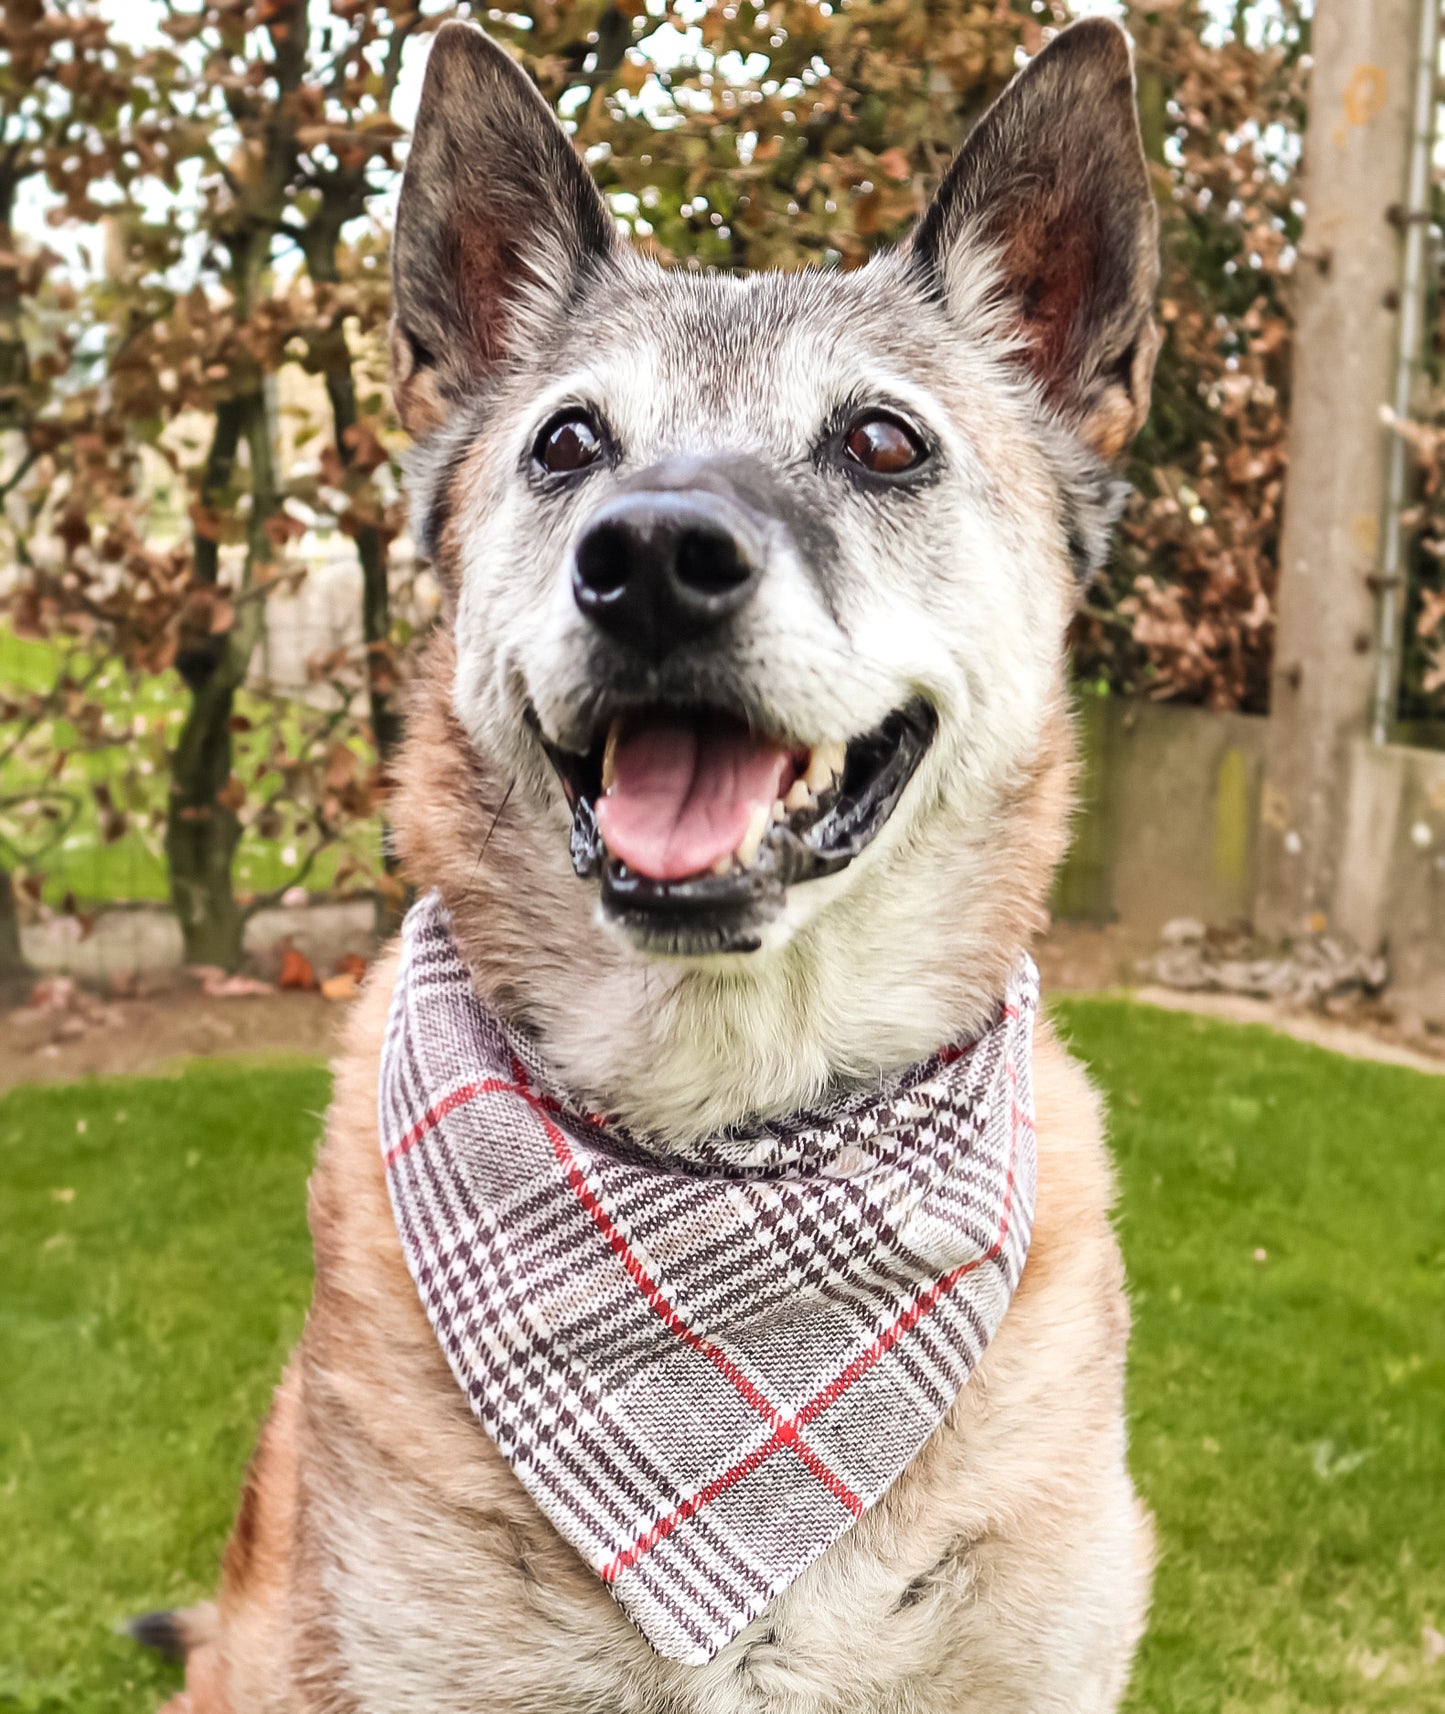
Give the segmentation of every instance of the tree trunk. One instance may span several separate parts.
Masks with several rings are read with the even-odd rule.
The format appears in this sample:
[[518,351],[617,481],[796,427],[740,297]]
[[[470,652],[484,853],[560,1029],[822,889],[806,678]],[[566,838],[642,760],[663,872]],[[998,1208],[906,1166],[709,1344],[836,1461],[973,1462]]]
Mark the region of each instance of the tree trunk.
[[[23,429],[28,421],[23,398],[30,379],[28,356],[21,325],[21,300],[16,242],[11,222],[18,180],[12,171],[0,174],[0,249],[10,261],[0,261],[0,429]],[[17,982],[29,973],[21,948],[11,873],[0,866],[0,986]]]
[[[239,609],[229,631],[194,644],[179,655],[176,666],[192,695],[179,740],[170,760],[170,792],[165,843],[172,903],[181,925],[186,962],[233,969],[240,963],[245,917],[233,893],[232,864],[243,827],[226,794],[233,761],[231,724],[235,692],[243,682],[261,630],[261,603],[252,599]],[[276,505],[264,395],[258,390],[219,406],[200,501],[207,510],[221,503],[232,476],[239,441],[244,434],[251,454],[252,496],[247,584],[258,559],[266,557],[265,524]],[[202,534],[196,542],[195,573],[198,582],[215,584],[219,568],[218,543]]]
[[13,884],[7,871],[0,869],[0,993],[28,982],[32,974],[22,950]]
[[171,764],[171,791],[165,842],[172,902],[181,925],[186,963],[236,968],[241,958],[244,919],[232,887],[232,863],[241,832],[240,819],[222,798],[231,773],[232,750],[230,726],[234,689],[227,675],[216,670],[195,690]]
[[1374,582],[1384,501],[1387,443],[1379,412],[1388,399],[1398,340],[1399,237],[1390,217],[1405,191],[1413,62],[1420,0],[1318,0],[1313,19],[1313,64],[1304,167],[1305,223],[1297,275],[1297,331],[1268,739],[1262,802],[1257,920],[1263,932],[1289,937],[1328,925],[1344,838],[1351,744],[1365,734],[1373,675]]
[[[369,714],[380,763],[384,774],[400,743],[402,723],[394,692],[390,650],[389,569],[386,543],[381,532],[371,525],[360,524],[354,538],[363,575],[362,627],[366,653]],[[341,325],[334,329],[334,358],[325,368],[325,381],[331,406],[337,451],[344,465],[349,465],[355,455],[348,433],[357,424],[358,416],[351,355]]]
[[[402,720],[394,692],[390,653],[389,570],[386,539],[373,525],[359,524],[354,537],[363,577],[362,629],[366,655],[369,713],[379,761],[384,774],[401,741]],[[352,357],[343,322],[338,318],[314,340],[313,355],[321,368],[332,413],[335,448],[343,467],[350,467],[357,453],[351,435],[359,420]],[[364,212],[367,182],[358,176],[350,195],[334,189],[302,238],[309,274],[316,284],[333,286],[340,282],[337,253],[344,219]]]

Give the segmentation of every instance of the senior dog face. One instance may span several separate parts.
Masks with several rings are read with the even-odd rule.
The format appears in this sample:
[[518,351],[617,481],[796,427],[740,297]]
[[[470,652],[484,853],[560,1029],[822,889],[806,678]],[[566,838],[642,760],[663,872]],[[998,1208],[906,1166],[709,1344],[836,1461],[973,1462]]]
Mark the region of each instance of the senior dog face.
[[[429,751],[414,750],[400,818],[404,843],[474,864],[453,907],[486,925],[484,957],[570,1077],[650,1129],[706,1128],[738,1106],[788,1107],[837,1071],[911,1057],[978,1018],[998,987],[998,950],[1034,914],[1059,844],[1068,749],[1061,711],[1062,638],[1079,587],[1100,561],[1122,492],[1108,465],[1143,419],[1152,369],[1155,216],[1138,139],[1127,45],[1113,25],[1071,29],[1026,71],[976,130],[908,244],[859,270],[739,278],[660,268],[627,249],[555,119],[507,56],[473,28],[445,27],[433,50],[396,230],[397,400],[417,442],[410,471],[416,526],[448,589],[454,654],[437,661]],[[599,1043],[554,981],[559,967],[584,968],[608,1025]],[[769,1048],[787,1030],[788,1068]],[[446,806],[446,842],[427,832]]]

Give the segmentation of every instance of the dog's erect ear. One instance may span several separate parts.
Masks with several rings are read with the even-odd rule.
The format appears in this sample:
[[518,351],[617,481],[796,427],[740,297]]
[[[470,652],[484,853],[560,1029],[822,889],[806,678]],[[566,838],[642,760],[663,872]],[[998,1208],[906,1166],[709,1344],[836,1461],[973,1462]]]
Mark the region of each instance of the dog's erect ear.
[[399,204],[392,253],[395,315],[392,339],[393,387],[401,420],[411,433],[425,433],[443,421],[449,400],[484,382],[538,323],[567,302],[581,275],[619,242],[604,202],[557,119],[521,68],[478,27],[454,21],[440,27],[432,44]]
[[1158,223],[1139,129],[1128,38],[1116,24],[1096,17],[1063,30],[1016,78],[974,129],[909,243],[910,253],[945,299],[974,302],[982,249],[995,254],[1008,317],[1050,405],[1101,457],[1114,458],[1144,422],[1158,341],[1151,314],[1158,277]]

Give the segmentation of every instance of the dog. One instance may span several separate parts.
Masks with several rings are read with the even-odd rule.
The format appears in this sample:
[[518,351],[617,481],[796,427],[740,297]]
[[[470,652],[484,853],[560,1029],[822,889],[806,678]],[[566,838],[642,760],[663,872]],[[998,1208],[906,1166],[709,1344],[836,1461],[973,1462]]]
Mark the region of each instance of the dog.
[[[1105,553],[1124,494],[1114,466],[1146,415],[1156,347],[1157,226],[1123,31],[1098,18],[1062,31],[1024,68],[975,128],[908,240],[858,270],[740,277],[662,268],[629,249],[566,135],[519,67],[477,27],[446,24],[432,47],[394,235],[393,392],[413,444],[408,473],[416,536],[445,589],[445,617],[419,678],[391,810],[408,877],[441,904],[475,996],[577,1100],[664,1153],[849,1098],[990,1029],[1024,949],[1045,922],[1050,877],[1065,848],[1074,763],[1063,652],[1072,607]],[[687,1661],[654,1650],[476,1420],[410,1276],[388,1194],[377,1096],[400,953],[381,957],[354,1012],[309,1198],[317,1277],[308,1324],[255,1448],[215,1601],[145,1626],[189,1655],[172,1714],[541,1714],[566,1709],[635,1713],[1089,1714],[1118,1706],[1148,1607],[1152,1529],[1126,1471],[1123,1378],[1128,1319],[1097,1099],[1041,1019],[1030,1059],[1038,1183],[1027,1262],[980,1362],[912,1457],[726,1641]],[[639,1272],[651,1312],[667,1309],[662,1288]],[[555,1108],[518,1086],[544,1128]]]

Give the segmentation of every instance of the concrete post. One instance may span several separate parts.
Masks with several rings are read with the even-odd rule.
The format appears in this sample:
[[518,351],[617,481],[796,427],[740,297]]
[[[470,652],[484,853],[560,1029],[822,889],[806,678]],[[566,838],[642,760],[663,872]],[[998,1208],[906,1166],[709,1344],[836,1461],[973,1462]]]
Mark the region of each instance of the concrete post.
[[1313,67],[1304,162],[1305,225],[1297,276],[1297,326],[1270,723],[1263,790],[1257,926],[1266,934],[1297,935],[1328,922],[1344,840],[1349,744],[1366,730],[1372,688],[1376,569],[1386,486],[1387,442],[1379,411],[1391,397],[1397,350],[1401,251],[1399,211],[1405,193],[1419,9],[1440,0],[1317,0],[1313,24]]

